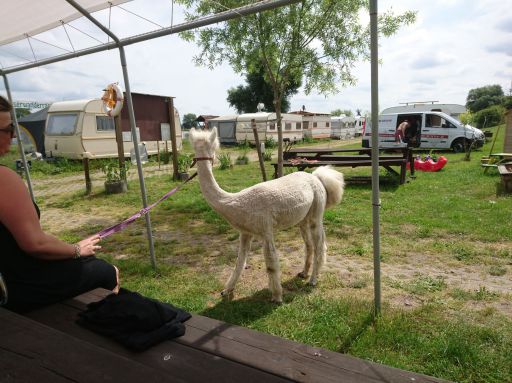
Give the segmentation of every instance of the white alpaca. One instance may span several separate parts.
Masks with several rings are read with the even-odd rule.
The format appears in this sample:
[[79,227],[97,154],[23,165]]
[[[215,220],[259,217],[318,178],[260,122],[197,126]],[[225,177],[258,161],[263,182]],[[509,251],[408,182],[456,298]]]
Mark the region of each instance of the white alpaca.
[[282,303],[282,292],[279,263],[274,241],[274,230],[284,229],[298,224],[305,243],[305,257],[304,270],[298,275],[303,278],[307,278],[314,254],[313,269],[309,284],[316,285],[320,270],[325,260],[327,249],[323,224],[323,216],[325,208],[338,204],[343,196],[344,186],[343,174],[328,167],[320,167],[312,173],[296,172],[274,180],[260,183],[236,193],[229,193],[221,189],[213,176],[212,165],[215,158],[215,153],[219,146],[216,129],[210,131],[196,131],[193,127],[190,131],[190,141],[195,151],[200,185],[204,197],[211,207],[221,215],[235,228],[240,231],[240,242],[236,266],[222,293],[224,297],[232,298],[234,288],[244,268],[253,237],[260,237],[263,241],[264,254],[272,300],[278,303]]

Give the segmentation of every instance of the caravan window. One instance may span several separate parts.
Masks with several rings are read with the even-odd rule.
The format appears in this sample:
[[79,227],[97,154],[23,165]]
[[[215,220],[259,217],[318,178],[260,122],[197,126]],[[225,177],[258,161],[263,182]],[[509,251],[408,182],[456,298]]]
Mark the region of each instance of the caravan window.
[[78,113],[72,114],[55,114],[49,115],[47,128],[46,135],[70,135],[74,134],[78,117]]
[[275,123],[270,123],[269,126],[270,131],[271,130],[275,130]]
[[296,130],[300,130],[301,128],[301,124],[302,123],[298,122],[296,124]]
[[290,122],[286,122],[285,125],[285,130],[291,130],[291,124]]
[[113,117],[103,116],[96,116],[96,123],[97,131],[115,131],[115,126],[114,119]]

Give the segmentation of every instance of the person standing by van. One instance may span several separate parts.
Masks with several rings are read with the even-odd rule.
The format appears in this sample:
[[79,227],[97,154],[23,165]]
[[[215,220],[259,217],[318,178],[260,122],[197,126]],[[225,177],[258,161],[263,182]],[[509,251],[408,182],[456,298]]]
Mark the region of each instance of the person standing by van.
[[404,119],[398,126],[395,133],[395,142],[398,143],[403,143],[406,136],[406,132],[411,126],[411,125],[407,119]]
[[[12,170],[4,166],[0,166],[0,242],[1,246],[0,263],[0,272],[6,285],[7,299],[5,307],[14,311],[23,312],[64,300],[96,288],[104,288],[117,292],[119,288],[118,268],[94,256],[101,248],[98,244],[100,238],[96,236],[89,237],[75,244],[69,244],[42,231],[39,221],[39,209],[32,200],[22,179]],[[12,105],[0,95],[0,157],[9,152],[12,139],[15,135],[15,127],[11,119]]]

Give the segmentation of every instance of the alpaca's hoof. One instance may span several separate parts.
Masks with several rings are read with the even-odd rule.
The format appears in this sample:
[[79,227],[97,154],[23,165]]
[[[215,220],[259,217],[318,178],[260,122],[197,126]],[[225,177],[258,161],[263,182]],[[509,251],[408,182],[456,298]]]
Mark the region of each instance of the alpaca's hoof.
[[224,301],[232,301],[234,297],[234,291],[232,290],[223,290],[221,293],[221,295]]
[[308,286],[309,285],[313,287],[317,285],[318,281],[316,279],[312,279],[308,282]]
[[251,265],[249,264],[247,264],[244,266],[244,270],[245,268],[246,270],[251,268]]
[[273,298],[271,299],[271,303],[272,303],[276,305],[282,305],[283,301],[282,303],[282,299]]
[[308,277],[307,272],[306,274],[303,270],[301,273],[300,271],[297,275],[297,277],[301,278],[302,279],[306,279]]

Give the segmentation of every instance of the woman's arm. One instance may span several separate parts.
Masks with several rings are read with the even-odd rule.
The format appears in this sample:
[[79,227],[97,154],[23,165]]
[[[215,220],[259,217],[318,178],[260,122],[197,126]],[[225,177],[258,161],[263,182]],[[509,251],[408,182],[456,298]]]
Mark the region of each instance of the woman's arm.
[[[22,250],[31,255],[37,258],[48,260],[54,260],[69,259],[75,257],[76,253],[76,249],[75,245],[68,244],[51,235],[47,234],[42,231],[38,217],[32,201],[25,185],[18,175],[11,170],[5,167],[0,167],[0,220],[7,228],[13,236]],[[78,244],[80,248],[80,256],[88,256],[92,255],[102,247],[97,245],[100,239],[96,235],[82,241]]]

